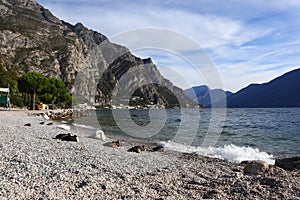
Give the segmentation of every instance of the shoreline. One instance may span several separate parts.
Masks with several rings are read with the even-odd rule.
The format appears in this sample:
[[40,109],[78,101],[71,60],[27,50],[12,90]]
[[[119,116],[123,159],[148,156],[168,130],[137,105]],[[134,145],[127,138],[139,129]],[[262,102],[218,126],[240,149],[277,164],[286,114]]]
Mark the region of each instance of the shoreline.
[[[117,148],[108,147],[103,144],[119,138],[110,138],[106,141],[96,140],[93,136],[95,130],[88,130],[72,126],[70,132],[79,137],[79,142],[67,142],[54,139],[57,134],[69,132],[68,131],[58,128],[59,122],[54,121],[52,126],[38,124],[42,121],[47,121],[41,116],[28,116],[26,111],[15,112],[7,111],[0,111],[0,130],[1,134],[0,143],[0,151],[1,155],[0,164],[0,197],[4,199],[52,198],[63,199],[77,198],[92,199],[130,199],[134,198],[141,199],[180,199],[184,198],[195,199],[236,199],[245,198],[300,199],[300,170],[288,171],[274,167],[262,174],[252,176],[244,175],[244,164],[236,164],[223,160],[185,153],[171,151],[159,152],[146,151],[139,154],[126,151],[131,147],[138,144],[136,141],[121,140],[122,146]],[[32,127],[24,127],[25,123],[31,123]],[[145,143],[146,147],[150,149],[152,144]]]

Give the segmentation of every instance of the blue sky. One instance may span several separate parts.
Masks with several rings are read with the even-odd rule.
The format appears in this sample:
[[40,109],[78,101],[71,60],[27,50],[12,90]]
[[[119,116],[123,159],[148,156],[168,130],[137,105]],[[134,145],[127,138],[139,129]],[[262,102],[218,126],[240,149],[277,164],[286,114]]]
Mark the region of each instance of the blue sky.
[[[168,0],[162,1],[158,0],[146,1],[110,0],[106,1],[98,0],[79,0],[75,1],[67,0],[37,0],[41,4],[62,20],[75,24],[80,21],[89,28],[104,34],[114,42],[120,43],[129,47],[135,55],[143,57],[151,57],[161,71],[163,75],[179,86],[185,89],[189,86],[207,84],[213,88],[223,88],[234,92],[252,83],[261,83],[266,82],[293,69],[300,68],[300,0],[271,0],[267,1],[259,0],[248,1],[244,0],[229,0],[225,1],[215,0],[188,0],[184,1]],[[136,49],[121,38],[126,32],[150,27],[169,30],[175,32],[169,36],[174,39],[171,49],[158,48],[154,45],[146,46],[138,45],[140,49]],[[204,52],[208,56],[204,59],[211,59],[211,63],[220,77],[222,84],[215,84],[210,80],[219,78],[215,74],[202,72],[208,68],[197,66],[198,73],[189,61],[193,60],[206,63],[203,59]],[[199,55],[199,49],[187,49],[181,41],[176,42],[177,34],[183,36],[197,43],[202,49]],[[160,44],[167,42],[165,37],[153,37],[154,33],[150,38]],[[178,51],[174,52],[175,45]]]

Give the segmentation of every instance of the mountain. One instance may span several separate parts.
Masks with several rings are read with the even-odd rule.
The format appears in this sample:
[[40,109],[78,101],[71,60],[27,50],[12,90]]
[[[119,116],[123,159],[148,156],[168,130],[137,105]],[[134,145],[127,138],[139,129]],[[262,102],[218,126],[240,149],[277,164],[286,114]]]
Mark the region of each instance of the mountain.
[[299,82],[300,74],[300,69],[296,69],[274,79],[267,83],[259,84],[252,84],[244,88],[230,96],[227,100],[227,107],[300,107],[300,80]]
[[[215,102],[217,102],[228,97],[232,95],[232,93],[228,91],[225,91],[221,89],[215,89],[211,90],[208,86],[203,85],[201,86],[196,86],[189,89],[184,90],[185,94],[190,97],[190,98],[196,102],[201,105],[204,105],[205,107],[209,107],[214,101]],[[212,98],[213,100],[213,102],[212,103]]]
[[[80,103],[97,103],[101,106],[108,106],[112,104],[112,96],[118,83],[123,79],[122,91],[130,91],[132,95],[130,103],[135,104],[136,102],[132,99],[139,99],[141,104],[155,104],[164,105],[170,107],[181,105],[185,106],[188,104],[193,105],[193,101],[188,98],[181,89],[173,85],[170,81],[165,79],[160,73],[150,58],[144,59],[139,58],[131,54],[127,48],[110,42],[106,36],[85,27],[80,23],[72,25],[57,18],[50,11],[39,4],[34,0],[1,0],[0,5],[0,62],[1,66],[5,66],[5,70],[16,72],[18,76],[29,71],[36,71],[48,77],[53,77],[61,79]],[[119,96],[120,101],[123,96]]]

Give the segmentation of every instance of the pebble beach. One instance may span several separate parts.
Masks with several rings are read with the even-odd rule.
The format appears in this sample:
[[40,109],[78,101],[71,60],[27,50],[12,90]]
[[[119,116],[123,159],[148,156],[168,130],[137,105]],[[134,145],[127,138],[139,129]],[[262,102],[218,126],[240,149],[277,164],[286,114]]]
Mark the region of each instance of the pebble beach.
[[[66,130],[59,128],[60,122],[47,120],[42,116],[30,115],[29,111],[0,111],[0,199],[110,199],[300,199],[300,170],[287,171],[276,166],[272,166],[264,172],[256,175],[245,175],[244,170],[245,164],[230,163],[228,161],[191,154],[171,151],[155,152],[148,150],[140,153],[128,152],[128,149],[139,144],[135,141],[126,141],[119,138],[112,138],[106,133],[107,140],[103,141],[94,137],[95,130],[89,130],[71,126],[71,130]],[[78,142],[55,140],[56,135],[70,133],[80,138]],[[105,144],[119,139],[122,146],[113,148]],[[144,143],[147,149],[153,148],[155,144]],[[28,123],[32,126],[23,126]],[[47,125],[50,121],[53,125]]]

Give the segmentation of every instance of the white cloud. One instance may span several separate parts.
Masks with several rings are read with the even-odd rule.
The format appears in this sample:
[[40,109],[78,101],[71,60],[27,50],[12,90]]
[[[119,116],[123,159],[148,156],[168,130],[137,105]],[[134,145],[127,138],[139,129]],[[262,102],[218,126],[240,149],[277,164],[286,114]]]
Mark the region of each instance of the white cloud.
[[[203,48],[207,50],[214,61],[227,89],[234,91],[253,82],[265,82],[291,69],[295,69],[300,63],[300,45],[298,40],[300,20],[300,1],[296,0],[282,1],[275,0],[265,1],[261,0],[245,1],[230,0],[223,2],[212,0],[162,1],[155,0],[147,2],[141,1],[92,1],[82,0],[74,2],[69,0],[51,1],[39,0],[60,18],[72,23],[81,22],[88,27],[103,33],[110,38],[123,32],[139,28],[152,27],[164,28],[178,32],[194,40]],[[168,36],[164,37],[145,32],[142,37],[137,35],[134,40],[128,40],[133,47],[144,45],[148,47],[149,43],[154,43],[181,51],[189,49],[195,50],[198,46],[188,44],[177,38],[177,43],[172,42]],[[193,70],[179,61],[169,56],[163,57],[154,56],[154,61],[164,66],[171,67],[188,79],[190,83],[197,84],[198,79],[192,76]],[[275,69],[278,66],[284,66],[281,68]]]
[[72,22],[80,21],[84,23],[85,25],[105,34],[110,37],[121,33],[125,31],[129,31],[134,29],[148,27],[156,27],[174,30],[194,39],[201,44],[203,48],[208,48],[230,44],[240,44],[248,41],[263,34],[262,32],[254,31],[246,28],[242,22],[237,20],[233,20],[224,16],[201,14],[174,9],[159,8],[151,9],[144,9],[144,5],[137,5],[129,7],[125,6],[117,9],[106,7],[76,7],[72,9],[66,9],[60,4],[53,5],[49,4],[53,7],[56,13],[63,18]]
[[[273,69],[275,70],[259,71],[254,73],[250,73],[249,71],[246,71],[240,68],[236,68],[236,70],[232,70],[231,72],[225,71],[227,72],[222,72],[222,70],[221,70],[224,87],[225,88],[230,88],[232,92],[235,92],[247,86],[252,83],[257,83],[259,84],[268,82],[279,76],[283,75],[283,74],[295,69],[300,68],[300,66],[288,66],[290,67],[281,68],[277,70]],[[257,66],[253,65],[249,65],[246,67],[250,69],[253,68],[257,68],[261,69],[262,68],[268,69],[272,66],[266,65],[261,65]]]

